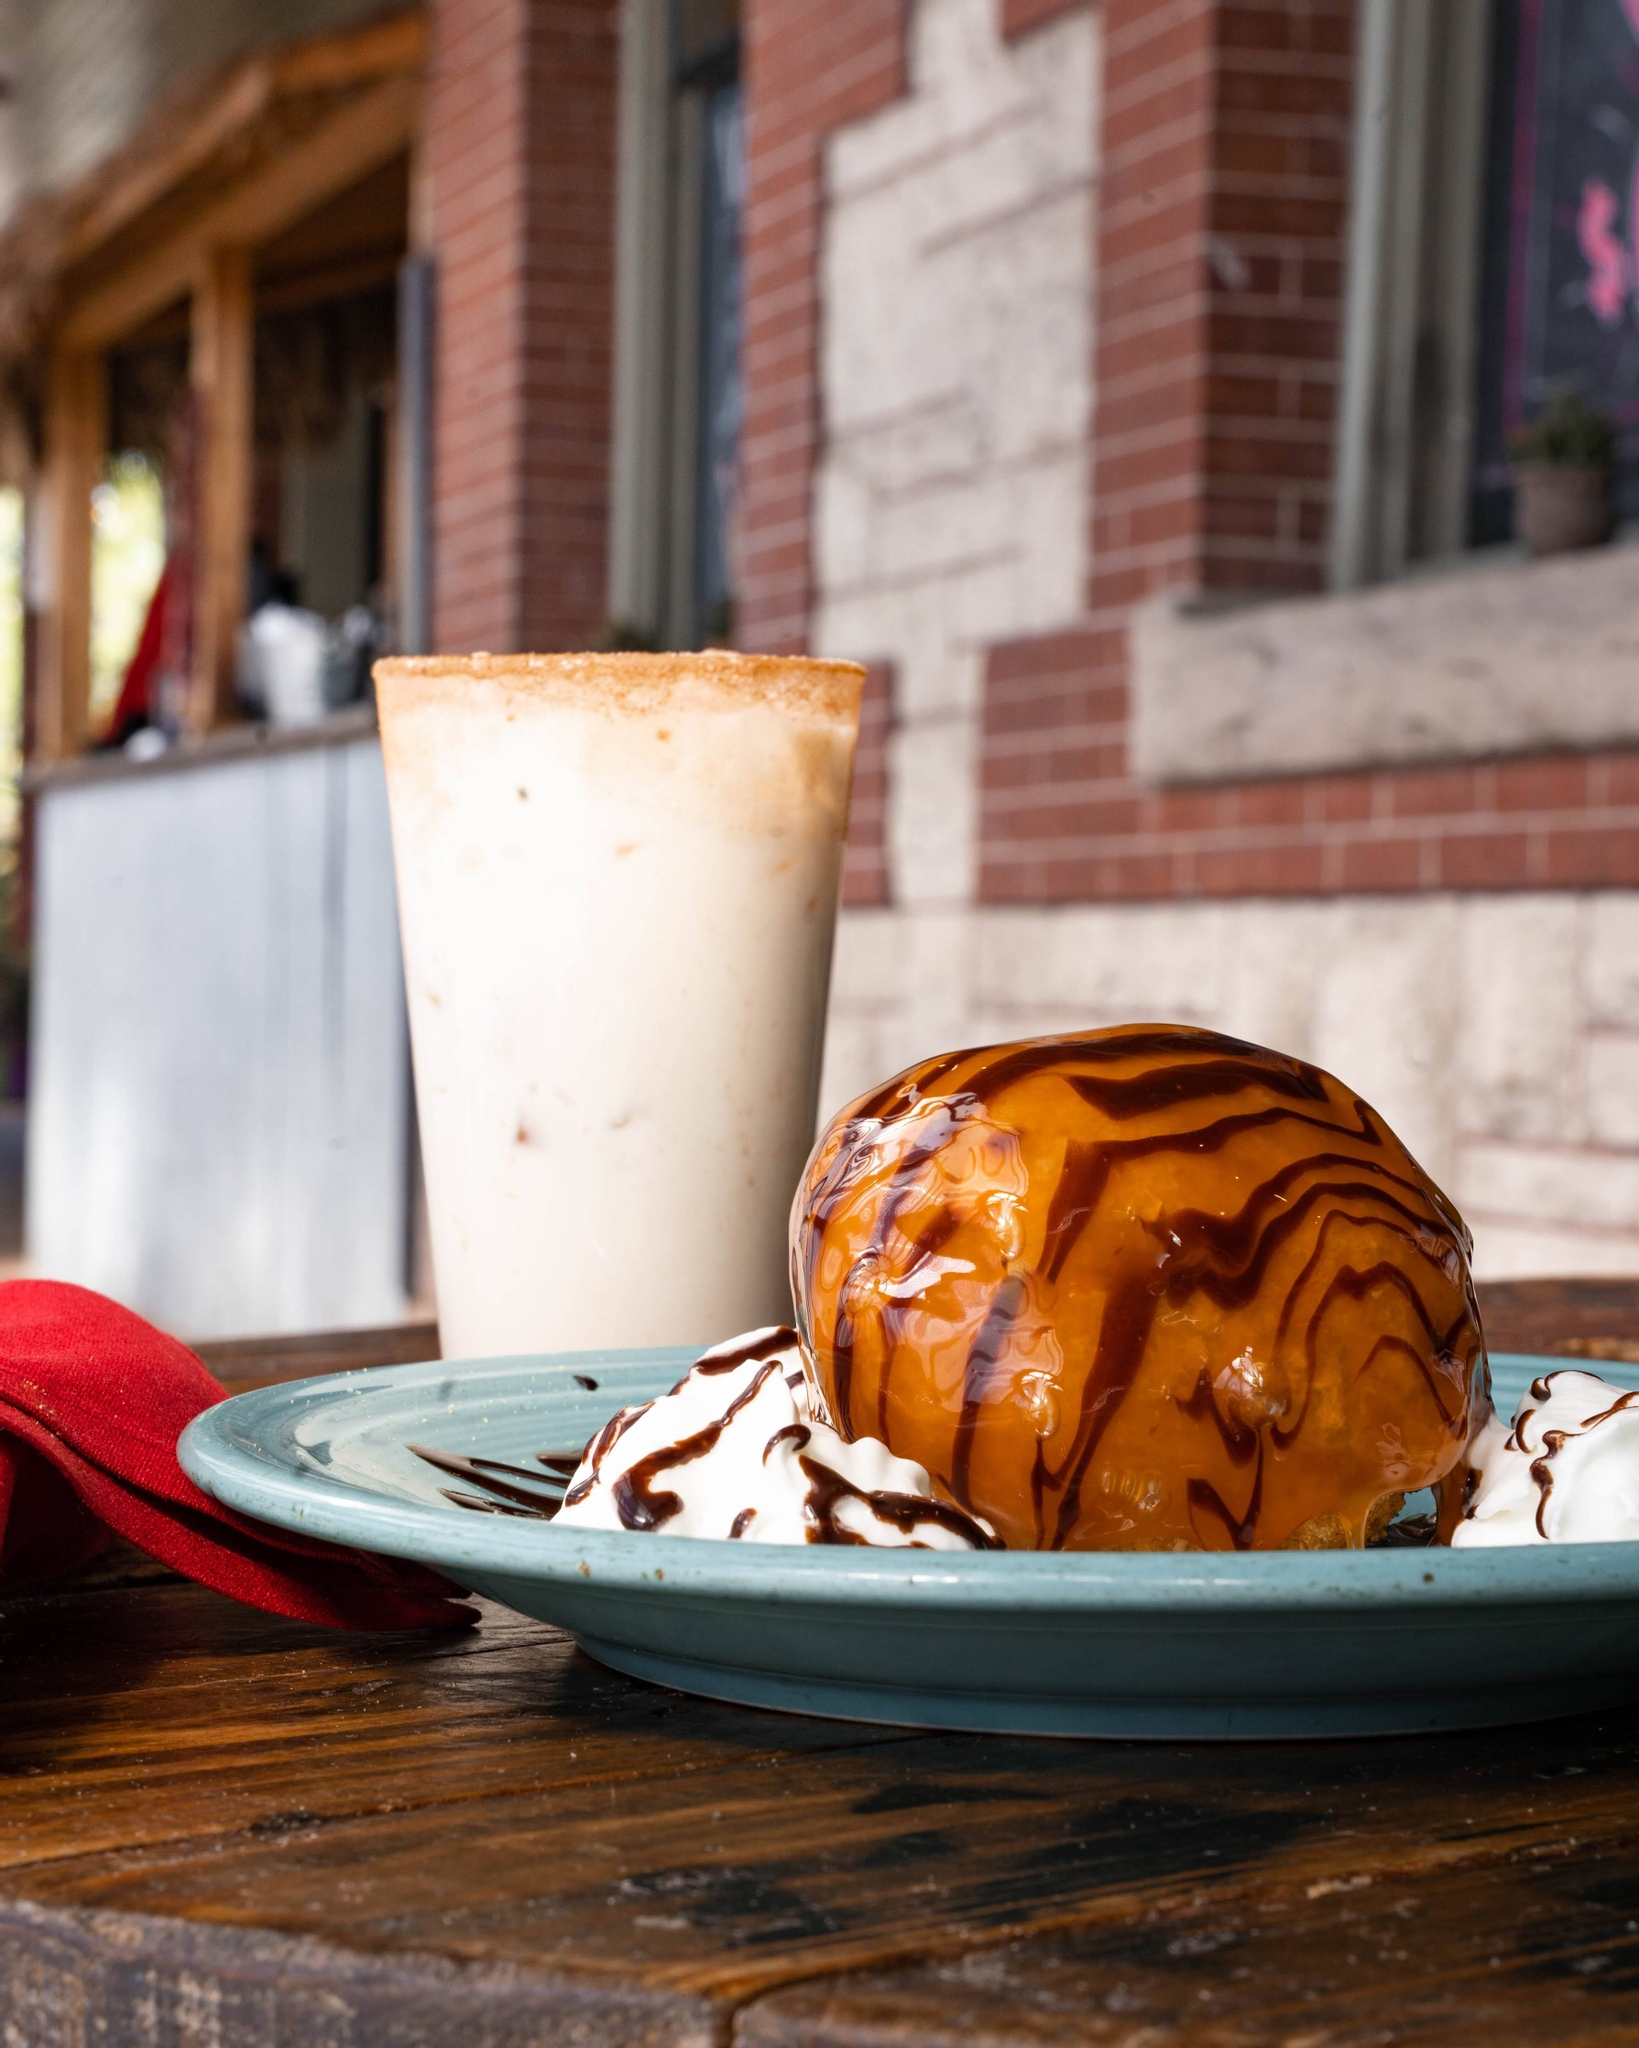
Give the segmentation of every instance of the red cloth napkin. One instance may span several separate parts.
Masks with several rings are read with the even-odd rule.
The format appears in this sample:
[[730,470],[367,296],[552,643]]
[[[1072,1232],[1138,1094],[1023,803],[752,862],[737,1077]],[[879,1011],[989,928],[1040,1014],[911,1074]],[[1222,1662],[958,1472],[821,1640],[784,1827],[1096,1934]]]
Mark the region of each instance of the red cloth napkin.
[[477,1618],[450,1583],[431,1570],[292,1536],[226,1509],[200,1491],[183,1472],[174,1453],[178,1437],[191,1418],[224,1398],[225,1391],[187,1348],[105,1297],[72,1285],[42,1281],[0,1282],[0,1591],[60,1574],[90,1560],[115,1532],[182,1574],[257,1608],[293,1619],[355,1629],[466,1625]]

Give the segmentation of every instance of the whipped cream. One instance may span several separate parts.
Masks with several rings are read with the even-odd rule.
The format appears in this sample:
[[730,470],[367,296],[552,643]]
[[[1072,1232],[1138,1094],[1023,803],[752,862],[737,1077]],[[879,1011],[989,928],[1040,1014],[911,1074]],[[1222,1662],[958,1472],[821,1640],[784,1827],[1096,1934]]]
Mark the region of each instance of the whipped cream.
[[1639,1392],[1627,1392],[1590,1373],[1566,1368],[1537,1378],[1519,1404],[1510,1427],[1493,1415],[1476,1437],[1468,1454],[1478,1481],[1469,1504],[1451,1539],[1454,1547],[1566,1542],[1639,1540]]
[[587,1447],[557,1514],[556,1525],[788,1544],[821,1543],[956,1550],[997,1547],[989,1525],[934,1497],[927,1471],[871,1438],[846,1442],[828,1425],[807,1382],[797,1333],[772,1325],[708,1350],[670,1393],[615,1414]]

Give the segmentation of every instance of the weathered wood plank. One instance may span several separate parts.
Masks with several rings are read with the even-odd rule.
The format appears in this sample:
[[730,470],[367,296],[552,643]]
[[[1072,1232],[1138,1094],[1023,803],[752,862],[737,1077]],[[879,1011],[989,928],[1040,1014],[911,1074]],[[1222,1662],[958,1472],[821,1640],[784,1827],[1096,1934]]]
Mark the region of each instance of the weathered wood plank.
[[410,76],[390,76],[342,104],[332,116],[304,136],[304,146],[276,157],[249,178],[228,187],[161,242],[140,249],[129,262],[105,275],[89,276],[65,312],[59,330],[66,343],[77,348],[105,347],[191,289],[201,259],[210,249],[229,245],[251,247],[267,240],[408,147],[417,127],[419,84]]
[[1615,1719],[1463,1738],[1285,1749],[1069,1744],[917,1735],[745,1713],[626,1684],[574,1655],[551,1630],[493,1620],[475,1643],[341,1639],[245,1616],[193,1588],[160,1586],[12,1612],[25,1654],[8,1656],[0,1835],[4,1891],[39,1903],[261,1928],[382,1955],[405,1949],[476,1963],[512,1963],[734,2003],[798,1980],[1058,1929],[1134,1926],[1198,1910],[1357,1884],[1443,1885],[1503,1860],[1597,1853],[1639,1886],[1639,1737]]
[[1165,1915],[1112,1927],[1030,1939],[782,1991],[752,2004],[738,2017],[735,2048],[1042,2048],[1243,2048],[1243,2044],[1349,2048],[1495,2042],[1509,2048],[1639,2042],[1639,1888],[1631,1842],[1544,1858],[1525,1852],[1492,1863],[1404,1881],[1345,1879],[1277,1889],[1248,1901],[1201,1895]]
[[235,1837],[251,1849],[368,1816],[392,1818],[507,1795],[532,1805],[582,1794],[603,1800],[607,1784],[651,1775],[670,1785],[701,1769],[750,1768],[766,1757],[901,1740],[895,1731],[738,1712],[639,1687],[591,1663],[559,1632],[492,1607],[474,1636],[358,1636],[278,1621],[178,1581],[12,1601],[0,1615],[0,1888],[17,1891],[21,1874],[61,1858],[137,1850],[217,1857]]
[[1304,1782],[1263,1769],[1248,1779],[1190,1759],[1167,1760],[930,1738],[920,1742],[786,1755],[724,1757],[717,1766],[432,1803],[326,1819],[299,1811],[251,1829],[53,1860],[7,1880],[36,1901],[276,1929],[381,1954],[404,1946],[472,1961],[549,1962],[564,1971],[739,2001],[803,1977],[988,1943],[1039,1929],[1116,1928],[1176,1917],[1204,1893],[1226,1907],[1334,1885],[1439,1885],[1500,1859],[1599,1853],[1630,1879],[1634,1874],[1632,1770],[1579,1801],[1525,1814],[1457,1778],[1477,1813],[1449,1812],[1449,1787],[1399,1786],[1391,1799],[1381,1769]]
[[437,1322],[422,1320],[371,1329],[334,1331],[296,1337],[263,1337],[205,1340],[192,1347],[220,1382],[233,1393],[303,1378],[392,1364],[421,1362],[441,1355]]
[[1639,1360],[1639,1290],[1630,1279],[1559,1278],[1490,1282],[1478,1287],[1485,1336],[1491,1351],[1539,1352],[1572,1357]]
[[281,2048],[713,2048],[724,2039],[725,2021],[712,2007],[685,1997],[614,1985],[587,1986],[542,1970],[463,1966],[428,1956],[369,1957],[266,1933],[93,1913],[57,1912],[0,1900],[0,2039],[31,2048]]
[[[39,2048],[211,2042],[213,2048],[521,2048],[563,2042],[657,2048],[1083,2048],[1363,2048],[1380,2043],[1639,2044],[1639,1728],[1621,1714],[1473,1736],[1299,1746],[1100,1745],[939,1736],[742,1712],[632,1684],[588,1662],[557,1632],[493,1609],[470,1638],[353,1638],[275,1622],[180,1582],[150,1581],[127,1555],[91,1583],[8,1602],[0,1625],[0,2035]],[[328,1339],[303,1346],[243,1345],[218,1362],[260,1377],[312,1362]],[[342,1344],[356,1363],[395,1340],[356,1336]]]

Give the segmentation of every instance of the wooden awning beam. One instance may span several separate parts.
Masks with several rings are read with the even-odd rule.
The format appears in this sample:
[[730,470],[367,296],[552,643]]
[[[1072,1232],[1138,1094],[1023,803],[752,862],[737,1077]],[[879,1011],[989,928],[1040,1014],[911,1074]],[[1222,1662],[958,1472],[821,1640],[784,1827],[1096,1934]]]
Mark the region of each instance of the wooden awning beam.
[[[140,282],[152,265],[157,288],[172,289],[199,249],[177,249],[202,217],[243,197],[248,232],[259,232],[259,214],[281,226],[289,216],[278,202],[279,164],[306,152],[316,138],[352,150],[375,120],[398,130],[390,147],[402,146],[402,124],[391,117],[420,77],[428,40],[424,11],[413,8],[373,23],[252,53],[194,82],[168,99],[114,152],[67,188],[35,196],[18,208],[0,235],[0,355],[13,362],[44,355],[74,317],[99,347],[109,339],[108,316],[123,304],[153,304]],[[374,152],[365,146],[355,156],[338,158],[332,175],[343,175],[355,161],[370,170]],[[240,226],[228,221],[228,239],[239,238]]]
[[194,672],[190,682],[187,722],[191,731],[201,734],[232,715],[235,635],[245,614],[253,463],[253,297],[250,253],[243,245],[213,249],[195,280],[192,301],[191,380],[199,410],[200,436],[194,564]]
[[355,91],[417,73],[425,59],[426,21],[420,11],[410,11],[354,29],[256,53],[195,91],[186,107],[164,110],[96,175],[96,195],[76,208],[59,250],[59,264],[66,269],[86,261],[188,178],[200,172],[281,102],[316,93]]
[[43,536],[51,592],[41,614],[38,667],[34,680],[35,726],[33,758],[37,763],[59,760],[77,753],[85,744],[89,719],[92,525],[91,496],[101,471],[106,433],[106,380],[100,359],[88,353],[58,350],[50,365],[45,422],[45,461],[39,505],[46,523]]
[[33,680],[36,761],[63,759],[88,738],[92,501],[106,442],[106,350],[182,300],[189,301],[199,469],[193,541],[193,667],[183,712],[189,727],[201,733],[232,712],[234,636],[244,610],[251,510],[255,251],[413,146],[427,29],[422,12],[409,11],[354,29],[257,52],[171,102],[73,190],[30,204],[0,241],[0,339],[13,357],[36,354],[48,364],[44,471],[37,503],[52,587],[41,617],[40,655]]
[[420,84],[408,76],[388,80],[345,106],[306,138],[301,148],[274,163],[195,217],[188,227],[101,282],[78,293],[56,329],[61,344],[78,349],[105,348],[188,292],[213,250],[226,246],[252,247],[285,230],[332,195],[408,148],[416,130]]

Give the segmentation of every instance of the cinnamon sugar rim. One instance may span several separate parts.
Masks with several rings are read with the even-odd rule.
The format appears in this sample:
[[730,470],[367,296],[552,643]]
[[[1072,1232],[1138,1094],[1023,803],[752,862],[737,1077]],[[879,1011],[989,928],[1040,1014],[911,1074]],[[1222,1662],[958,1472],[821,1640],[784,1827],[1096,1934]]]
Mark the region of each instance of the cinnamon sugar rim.
[[640,711],[661,707],[671,700],[679,685],[702,685],[740,703],[755,699],[813,716],[855,718],[866,672],[858,663],[809,657],[748,654],[716,649],[696,653],[594,652],[549,654],[460,654],[386,657],[373,664],[376,683],[402,687],[457,679],[490,682],[530,696],[592,696],[604,707]]

